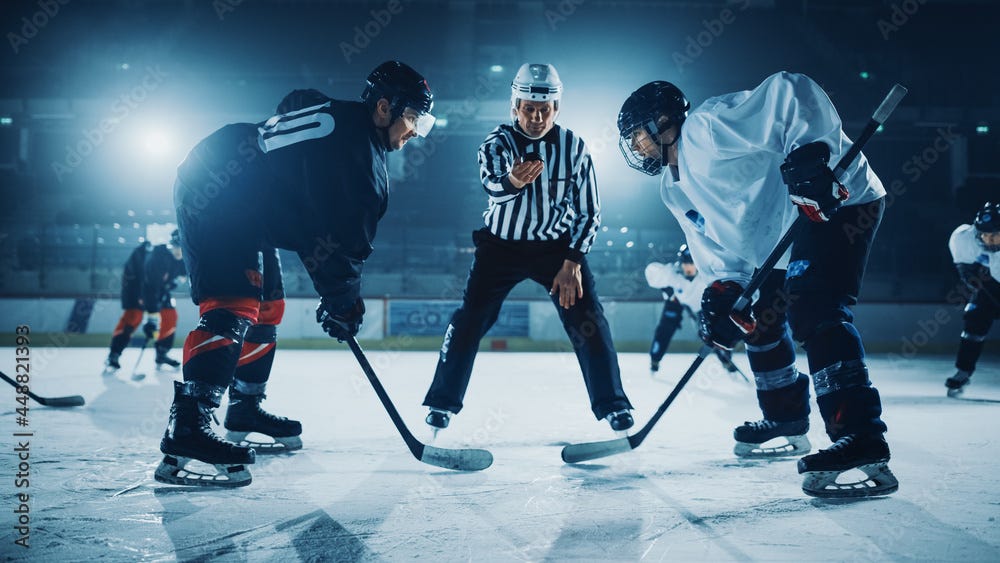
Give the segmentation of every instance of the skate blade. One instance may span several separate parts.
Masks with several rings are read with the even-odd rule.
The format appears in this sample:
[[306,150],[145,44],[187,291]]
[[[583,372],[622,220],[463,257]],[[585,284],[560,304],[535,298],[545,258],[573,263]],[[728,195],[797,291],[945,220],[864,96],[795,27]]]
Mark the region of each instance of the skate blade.
[[168,484],[187,486],[225,487],[230,488],[246,486],[252,482],[252,476],[244,464],[229,465],[223,464],[208,464],[215,466],[218,471],[215,475],[195,472],[185,469],[186,465],[191,462],[192,458],[166,455],[155,471],[154,476],[156,481]]
[[811,445],[808,439],[804,434],[799,436],[786,436],[787,443],[781,445],[769,447],[762,447],[762,444],[754,443],[737,442],[734,448],[734,454],[739,457],[746,458],[764,458],[787,457],[803,455],[811,450]]
[[180,371],[180,367],[171,366],[167,364],[156,364],[156,372],[171,373],[177,373]]
[[885,461],[862,465],[856,467],[868,477],[862,480],[848,483],[837,483],[836,479],[844,472],[840,471],[817,471],[804,473],[802,489],[807,495],[819,498],[828,499],[858,498],[888,495],[898,491],[898,481],[888,467]]
[[146,378],[146,374],[141,372],[139,373],[135,373],[131,375],[131,380],[134,381],[140,381]]
[[115,375],[120,368],[105,367],[102,372],[102,376],[108,377],[111,376]]
[[302,449],[303,445],[300,436],[282,437],[272,437],[274,442],[263,442],[246,439],[250,432],[236,431],[227,431],[226,439],[241,446],[252,448],[257,454],[264,455],[272,455],[279,454],[295,450]]
[[957,398],[961,397],[964,393],[964,386],[956,389],[948,389],[947,396],[951,398]]

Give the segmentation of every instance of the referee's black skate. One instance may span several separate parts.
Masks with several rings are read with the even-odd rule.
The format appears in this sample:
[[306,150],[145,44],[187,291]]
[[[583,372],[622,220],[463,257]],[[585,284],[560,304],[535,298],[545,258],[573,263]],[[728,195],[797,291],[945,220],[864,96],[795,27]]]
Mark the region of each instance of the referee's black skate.
[[[802,489],[808,495],[821,498],[850,498],[887,495],[898,490],[898,481],[887,466],[890,456],[889,448],[882,434],[867,435],[851,434],[841,438],[829,448],[801,458],[798,462],[798,472],[804,475]],[[838,483],[837,478],[845,472],[856,469],[864,474],[865,478],[852,482]]]
[[619,410],[606,415],[605,418],[609,423],[612,429],[617,432],[622,432],[632,428],[635,421],[628,410]]
[[[265,384],[248,384],[236,379],[229,391],[229,404],[223,426],[227,429],[227,439],[246,447],[252,447],[258,454],[265,455],[282,453],[302,448],[301,434],[302,430],[301,422],[283,417],[276,416],[261,409],[260,403],[267,396],[263,393]],[[249,434],[254,432],[271,437],[273,441],[264,442],[247,439]],[[241,388],[252,393],[238,391],[237,388]]]
[[945,381],[945,385],[948,389],[947,394],[950,397],[959,397],[964,393],[965,387],[969,384],[972,373],[964,370],[958,370],[954,375],[950,377]]
[[[748,458],[763,458],[801,455],[810,451],[811,446],[806,435],[809,429],[808,419],[786,422],[778,422],[765,419],[752,422],[748,421],[734,430],[734,436],[736,443],[734,450],[736,456]],[[771,446],[763,447],[764,443],[777,438],[784,438],[784,442]]]
[[[154,478],[160,482],[177,485],[235,487],[250,485],[252,478],[247,466],[255,461],[255,450],[222,439],[213,432],[211,425],[213,405],[210,401],[216,401],[221,395],[221,388],[212,388],[192,382],[181,383],[174,381],[175,394],[166,431],[159,447],[165,456],[155,471]],[[193,461],[215,466],[217,474],[202,473],[186,467]]]

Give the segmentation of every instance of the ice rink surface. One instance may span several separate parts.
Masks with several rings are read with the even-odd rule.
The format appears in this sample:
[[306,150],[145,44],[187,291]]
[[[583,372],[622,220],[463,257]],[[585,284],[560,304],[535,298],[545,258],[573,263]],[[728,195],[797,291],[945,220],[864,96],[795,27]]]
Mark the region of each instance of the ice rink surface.
[[[237,489],[195,489],[160,485],[152,477],[172,395],[171,380],[180,374],[153,373],[151,353],[144,360],[148,378],[136,383],[128,378],[138,350],[126,350],[120,376],[101,377],[105,349],[35,349],[32,391],[43,396],[83,394],[85,407],[57,409],[30,403],[30,486],[16,489],[16,402],[13,388],[4,384],[0,457],[2,559],[37,561],[392,561],[418,559],[443,561],[619,560],[624,561],[830,561],[1000,561],[1000,449],[1000,365],[983,362],[963,400],[947,399],[942,380],[953,371],[950,358],[909,360],[872,357],[871,377],[881,392],[899,492],[889,497],[825,503],[802,494],[794,460],[744,461],[733,456],[732,428],[746,419],[759,419],[753,387],[725,372],[711,356],[641,447],[632,452],[575,466],[562,463],[559,450],[566,443],[614,438],[606,423],[594,421],[574,356],[560,353],[481,353],[463,411],[433,444],[439,447],[487,447],[496,458],[493,466],[479,473],[458,473],[419,463],[410,455],[347,347],[336,351],[278,351],[265,409],[303,421],[305,449],[282,457],[257,457],[251,486]],[[424,442],[431,440],[420,404],[433,373],[436,353],[371,350],[368,356],[409,427]],[[693,359],[694,354],[668,354],[656,379],[650,378],[646,354],[620,355],[625,388],[636,408],[637,428],[646,422]],[[30,549],[14,545],[18,491],[29,493]],[[815,449],[829,446],[815,406],[809,437]],[[14,350],[0,348],[0,370],[12,375]],[[737,363],[748,370],[745,355]]]

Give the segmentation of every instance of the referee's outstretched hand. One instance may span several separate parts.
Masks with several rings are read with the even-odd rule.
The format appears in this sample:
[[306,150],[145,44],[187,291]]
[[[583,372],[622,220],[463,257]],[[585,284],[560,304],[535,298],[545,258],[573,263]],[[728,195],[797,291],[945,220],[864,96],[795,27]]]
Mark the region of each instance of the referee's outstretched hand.
[[509,181],[514,188],[519,189],[533,182],[540,175],[544,168],[544,162],[535,160],[529,161],[523,161],[523,159],[519,159],[512,168],[509,175]]

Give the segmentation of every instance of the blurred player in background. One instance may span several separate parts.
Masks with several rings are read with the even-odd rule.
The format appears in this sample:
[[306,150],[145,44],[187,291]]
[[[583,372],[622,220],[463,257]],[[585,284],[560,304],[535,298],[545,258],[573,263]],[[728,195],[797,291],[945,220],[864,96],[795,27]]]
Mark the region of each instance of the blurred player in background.
[[966,285],[971,295],[965,308],[963,318],[964,323],[955,364],[957,372],[945,381],[948,396],[959,397],[969,383],[983,349],[985,340],[994,322],[1000,315],[1000,253],[1000,204],[986,203],[976,216],[973,225],[961,224],[950,237],[949,246],[955,265],[961,279]]

